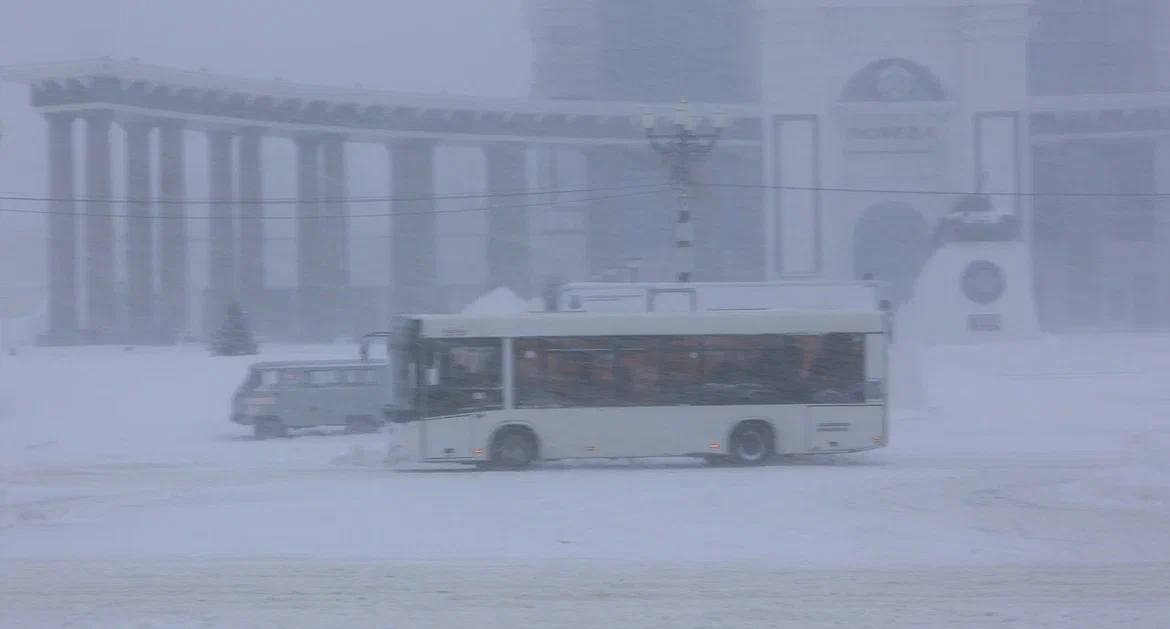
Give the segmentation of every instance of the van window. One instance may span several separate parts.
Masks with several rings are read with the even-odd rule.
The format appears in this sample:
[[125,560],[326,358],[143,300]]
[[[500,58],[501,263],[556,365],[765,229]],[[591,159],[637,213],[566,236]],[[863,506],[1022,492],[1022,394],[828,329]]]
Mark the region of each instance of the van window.
[[277,388],[279,380],[279,372],[268,370],[253,371],[249,383],[252,388],[258,390],[272,390]]
[[370,369],[351,369],[344,372],[344,380],[345,384],[359,386],[371,385],[376,384],[376,374],[374,370]]
[[308,385],[316,387],[325,386],[334,386],[342,383],[341,378],[341,371],[331,369],[329,370],[312,370],[308,371]]

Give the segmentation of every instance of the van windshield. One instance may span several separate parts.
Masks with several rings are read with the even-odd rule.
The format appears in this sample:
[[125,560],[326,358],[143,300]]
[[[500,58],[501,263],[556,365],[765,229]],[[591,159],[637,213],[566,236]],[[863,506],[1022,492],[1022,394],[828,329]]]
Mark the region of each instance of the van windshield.
[[278,372],[273,370],[260,370],[255,369],[250,370],[248,378],[245,384],[245,389],[250,391],[255,390],[271,390],[277,388],[278,376]]

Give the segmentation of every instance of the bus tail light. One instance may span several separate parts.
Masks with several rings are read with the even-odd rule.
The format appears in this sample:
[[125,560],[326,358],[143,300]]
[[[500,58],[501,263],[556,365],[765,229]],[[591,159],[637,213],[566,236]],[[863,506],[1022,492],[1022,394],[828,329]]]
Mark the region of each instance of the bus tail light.
[[719,443],[712,442],[709,446],[710,449],[717,450],[721,447]]
[[473,454],[479,456],[477,455],[482,455],[485,453],[485,449],[481,448],[476,448],[474,449],[473,450]]

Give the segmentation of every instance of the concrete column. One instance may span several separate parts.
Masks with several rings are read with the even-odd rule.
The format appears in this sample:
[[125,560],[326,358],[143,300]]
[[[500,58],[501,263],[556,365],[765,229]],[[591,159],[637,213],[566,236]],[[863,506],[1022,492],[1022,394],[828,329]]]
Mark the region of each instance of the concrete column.
[[[602,199],[592,201],[586,211],[585,219],[586,243],[586,253],[590,278],[604,274],[607,269],[621,267],[624,263],[621,245],[622,238],[620,205],[613,199]],[[586,188],[596,189],[616,186],[621,178],[622,148],[599,146],[585,150]],[[599,192],[590,196],[606,196],[606,192]]]
[[[758,230],[763,221],[763,196],[761,188],[731,188],[695,186],[694,210],[696,261],[695,280],[700,281],[758,281],[764,278],[764,242]],[[762,177],[762,151],[729,147],[717,147],[702,168],[708,174],[699,176],[700,181],[756,186],[760,185]]]
[[87,336],[90,342],[112,343],[118,317],[114,292],[114,232],[111,202],[112,190],[110,129],[112,114],[107,111],[93,111],[84,115],[86,134],[86,195],[87,199],[86,230]]
[[49,327],[45,340],[46,344],[59,345],[76,343],[78,328],[76,263],[77,259],[77,219],[74,213],[74,161],[72,135],[73,115],[64,113],[46,114],[49,127],[49,195],[52,199],[48,241],[49,301]]
[[322,145],[322,195],[325,200],[321,206],[322,228],[324,234],[322,255],[325,284],[331,288],[348,286],[349,280],[349,262],[347,208],[345,200],[347,196],[347,172],[345,154],[345,137],[338,135],[330,135],[323,138]]
[[1155,82],[1154,89],[1160,91],[1170,91],[1170,2],[1160,1],[1151,2],[1153,14],[1150,22],[1153,28],[1152,38],[1153,42],[1153,58],[1155,66],[1154,78]]
[[161,305],[160,322],[161,340],[173,342],[188,327],[187,265],[188,261],[185,210],[185,168],[183,122],[176,120],[166,120],[159,125],[160,208],[160,281]]
[[[523,196],[490,196],[487,205],[492,208],[487,215],[487,273],[489,290],[505,285],[521,296],[531,297],[530,232],[526,208],[511,207],[525,203]],[[527,146],[517,142],[492,143],[484,148],[486,165],[487,191],[489,195],[504,195],[527,191]]]
[[321,192],[322,196],[320,230],[322,238],[320,253],[322,281],[327,298],[323,324],[330,338],[357,333],[348,322],[353,320],[349,296],[349,257],[347,211],[345,200],[347,195],[347,177],[345,153],[345,137],[331,133],[322,138],[322,165]]
[[144,120],[132,120],[123,124],[126,138],[126,190],[129,201],[127,207],[128,219],[126,225],[126,258],[128,294],[128,341],[135,343],[148,343],[156,340],[156,328],[154,312],[154,255],[153,238],[154,226],[152,192],[150,138],[152,124]]
[[215,129],[207,131],[209,160],[210,204],[209,290],[206,305],[205,333],[213,333],[223,321],[227,306],[236,297],[237,289],[236,283],[237,273],[235,215],[235,198],[233,190],[234,168],[232,147],[233,135],[230,131]]
[[[629,195],[603,201],[615,210],[613,230],[619,235],[614,256],[619,270],[615,277],[621,282],[635,278],[647,281],[674,279],[680,270],[680,257],[689,253],[678,249],[676,238],[685,229],[679,226],[679,196],[677,190],[663,190],[652,194],[647,190],[632,190],[613,189],[587,193],[590,197],[620,195]],[[620,151],[621,161],[612,165],[617,178],[610,186],[628,185],[632,182],[658,182],[665,186],[670,182],[670,173],[662,158],[647,145]],[[696,187],[694,196],[690,200],[692,213],[691,228],[696,229],[700,226],[694,219],[703,200],[702,190]],[[642,258],[635,271],[628,264],[631,257]]]
[[437,235],[434,168],[436,142],[430,140],[415,139],[396,142],[390,145],[392,195],[400,199],[392,203],[391,242],[391,313],[432,312],[441,307],[437,282]]
[[[1160,259],[1156,262],[1161,269],[1170,269],[1170,247],[1166,247],[1170,240],[1170,136],[1163,136],[1157,140],[1155,148],[1154,176],[1155,192],[1164,195],[1156,201],[1158,211],[1154,213],[1159,223],[1156,228],[1155,247],[1160,254]],[[1157,324],[1162,327],[1170,325],[1170,272],[1163,271],[1157,281],[1161,293],[1153,298],[1157,305],[1159,320]],[[1170,19],[1170,8],[1166,8],[1166,15]]]
[[262,136],[259,129],[245,129],[239,135],[240,237],[239,248],[239,272],[238,285],[241,296],[250,312],[256,310],[263,294],[265,273],[264,262],[263,220],[264,216],[262,176],[263,172],[261,146]]
[[318,339],[322,327],[323,309],[321,289],[323,285],[321,266],[322,237],[320,219],[320,176],[319,157],[320,139],[316,136],[306,136],[295,139],[297,151],[297,256],[299,313],[301,336],[305,339]]

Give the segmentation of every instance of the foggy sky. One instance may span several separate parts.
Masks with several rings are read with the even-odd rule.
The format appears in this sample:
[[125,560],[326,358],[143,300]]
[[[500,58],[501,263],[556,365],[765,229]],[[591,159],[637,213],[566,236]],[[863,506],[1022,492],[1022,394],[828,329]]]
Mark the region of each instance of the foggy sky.
[[[5,1],[0,26],[0,65],[62,61],[105,56],[173,67],[261,79],[280,77],[287,81],[347,86],[359,83],[370,89],[518,97],[528,94],[529,38],[524,25],[521,0],[39,0],[35,2]],[[28,104],[28,86],[0,82],[0,119],[5,127],[0,143],[0,193],[45,195],[45,122]],[[44,282],[44,216],[0,214],[0,284]]]

